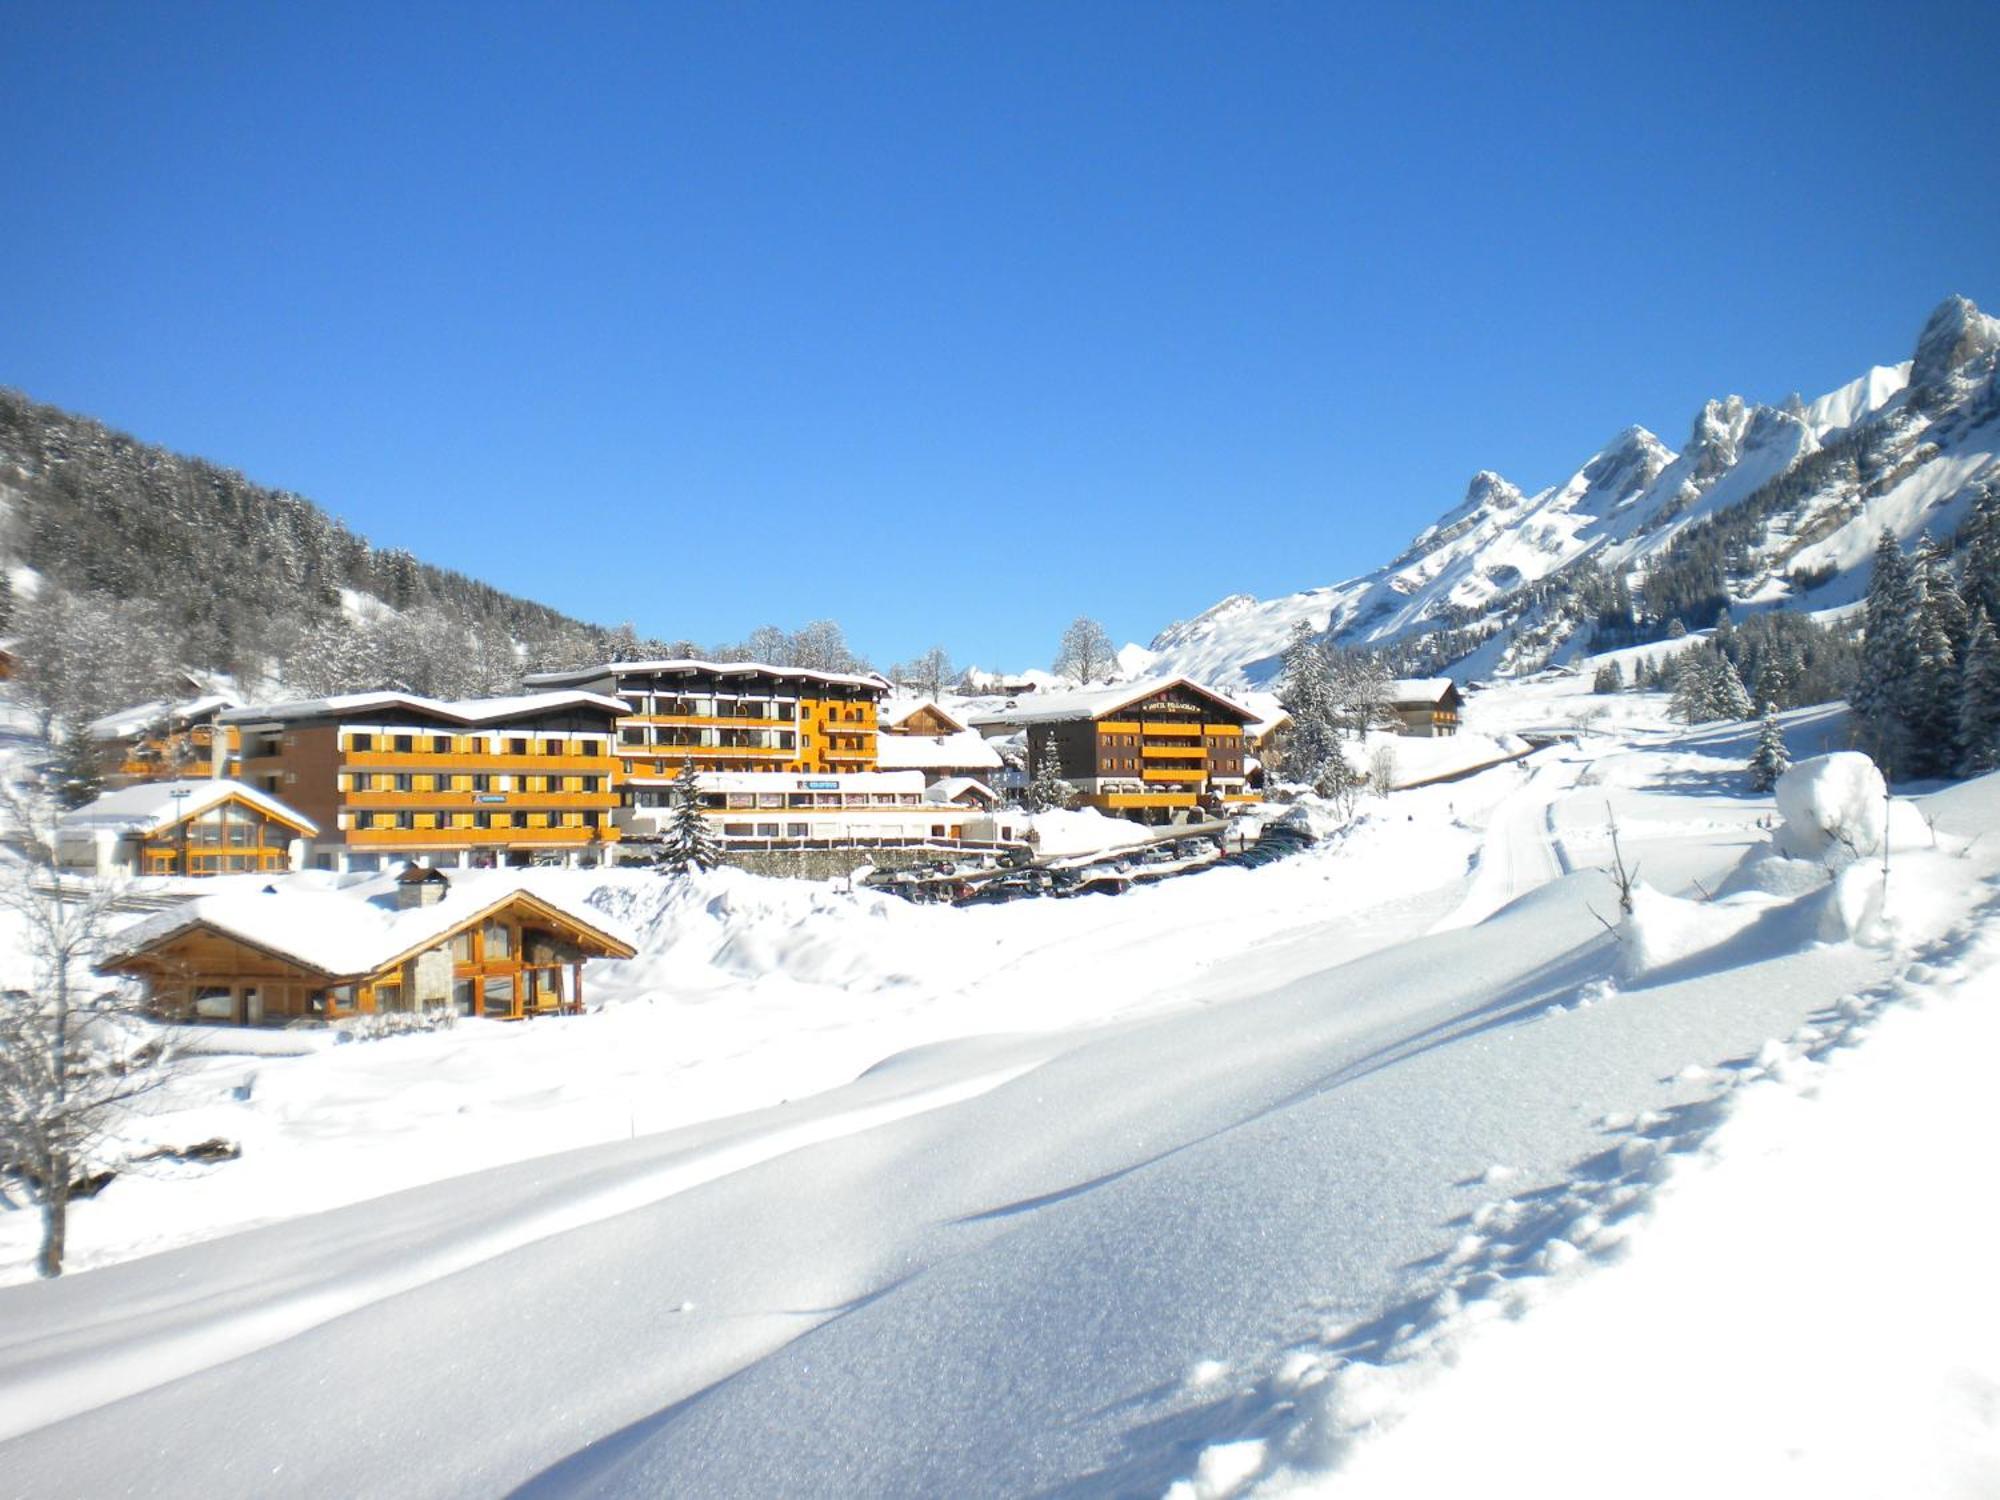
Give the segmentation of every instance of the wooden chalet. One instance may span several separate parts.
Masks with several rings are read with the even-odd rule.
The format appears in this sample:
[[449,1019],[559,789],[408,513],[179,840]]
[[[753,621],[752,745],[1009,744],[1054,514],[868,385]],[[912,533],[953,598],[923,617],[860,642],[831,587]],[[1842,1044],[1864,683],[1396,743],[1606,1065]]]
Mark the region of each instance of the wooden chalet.
[[203,897],[120,932],[98,971],[140,979],[147,987],[151,1006],[163,1019],[241,1025],[276,1024],[453,1007],[461,1016],[504,1019],[581,1010],[584,963],[593,958],[632,958],[635,948],[601,927],[589,912],[522,884],[529,877],[503,872],[466,873],[455,879],[430,867],[411,865],[400,874],[347,890],[270,885],[260,891]]
[[1245,780],[1245,729],[1259,719],[1254,711],[1183,676],[1046,694],[973,716],[973,725],[990,738],[1025,732],[1030,779],[1050,757],[1086,804],[1105,812],[1155,824],[1184,819],[1199,811],[1220,812],[1230,803],[1256,801]]
[[980,734],[932,700],[899,699],[882,704],[876,762],[882,770],[919,770],[930,785],[957,777],[983,782],[995,776],[1004,766],[1000,753]]
[[209,876],[290,871],[300,864],[306,842],[320,831],[313,821],[272,795],[231,780],[146,781],[113,791],[63,815],[57,826],[56,851],[59,867],[98,875],[161,876]]
[[107,715],[89,724],[86,731],[97,745],[107,786],[122,787],[148,781],[179,780],[215,774],[227,762],[235,731],[216,722],[223,713],[241,706],[241,700],[226,694],[211,694],[179,702],[153,701]]
[[1396,732],[1410,736],[1443,737],[1458,733],[1462,697],[1451,678],[1439,678],[1393,680],[1387,686],[1384,697],[1385,708],[1392,717]]

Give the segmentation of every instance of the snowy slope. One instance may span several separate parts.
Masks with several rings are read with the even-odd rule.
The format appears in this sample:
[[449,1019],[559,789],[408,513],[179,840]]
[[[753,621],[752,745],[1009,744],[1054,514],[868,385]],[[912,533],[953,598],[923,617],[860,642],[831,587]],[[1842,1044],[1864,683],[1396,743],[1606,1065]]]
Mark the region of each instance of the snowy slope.
[[1782,604],[1790,599],[1789,572],[1831,567],[1838,575],[1803,602],[1814,608],[1856,597],[1865,579],[1862,568],[1883,525],[1909,541],[1924,529],[1948,533],[1969,503],[1969,485],[2000,479],[2000,397],[1994,388],[2000,324],[1963,298],[1951,298],[1927,320],[1912,361],[1878,368],[1814,401],[1765,407],[1735,396],[1705,403],[1679,453],[1642,428],[1628,428],[1563,482],[1531,494],[1491,471],[1476,474],[1463,500],[1415,538],[1404,553],[1374,573],[1267,601],[1239,594],[1161,632],[1150,644],[1149,670],[1184,672],[1232,689],[1269,682],[1284,644],[1298,620],[1350,643],[1381,643],[1466,620],[1505,603],[1509,593],[1582,557],[1635,577],[1688,527],[1739,505],[1833,445],[1843,445],[1775,515],[1754,558],[1762,567],[1741,589],[1745,601]]
[[[1377,1411],[1418,1416],[1419,1327],[1472,1328],[1477,1301],[1535,1318],[1559,1272],[1644,1234],[1637,1211],[1659,1161],[1692,1152],[1735,1077],[1785,1074],[1809,1027],[1856,995],[1871,1016],[1912,994],[1911,946],[1989,932],[1999,843],[2000,787],[1993,779],[1934,798],[1941,838],[1897,851],[1898,929],[1854,931],[1821,871],[1797,890],[1748,878],[1774,806],[1740,787],[1750,725],[1669,730],[1656,695],[1593,701],[1585,675],[1495,688],[1467,705],[1474,731],[1569,723],[1595,732],[1476,777],[1379,799],[1353,842],[1258,870],[1205,874],[1129,896],[955,911],[898,907],[820,887],[743,880],[611,899],[654,957],[602,1016],[262,1061],[253,1098],[289,1072],[292,1127],[261,1146],[303,1178],[376,1140],[416,1155],[461,1103],[475,1105],[461,1144],[539,1119],[558,1129],[558,1149],[361,1201],[340,1183],[327,1209],[0,1294],[0,1464],[21,1493],[529,1495],[1022,1494],[1230,1493],[1242,1481],[1315,1483]],[[1610,815],[1654,887],[1645,965],[1605,932]],[[581,1126],[613,1050],[627,1068],[613,1112],[659,1111]],[[1332,1408],[1308,1397],[1342,1360],[1382,1372]],[[221,1202],[249,1157],[161,1191]],[[78,1214],[79,1241],[117,1228],[116,1184]],[[1838,734],[1822,710],[1788,718],[1800,754]],[[705,1103],[673,1120],[693,1064],[709,1071]]]

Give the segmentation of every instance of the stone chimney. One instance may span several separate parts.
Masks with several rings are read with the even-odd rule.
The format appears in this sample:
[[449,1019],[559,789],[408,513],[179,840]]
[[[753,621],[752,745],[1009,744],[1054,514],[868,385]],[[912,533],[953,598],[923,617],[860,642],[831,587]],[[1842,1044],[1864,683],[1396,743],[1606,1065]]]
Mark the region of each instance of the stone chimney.
[[442,900],[449,888],[449,882],[442,872],[412,860],[397,877],[395,906],[398,910],[433,905]]

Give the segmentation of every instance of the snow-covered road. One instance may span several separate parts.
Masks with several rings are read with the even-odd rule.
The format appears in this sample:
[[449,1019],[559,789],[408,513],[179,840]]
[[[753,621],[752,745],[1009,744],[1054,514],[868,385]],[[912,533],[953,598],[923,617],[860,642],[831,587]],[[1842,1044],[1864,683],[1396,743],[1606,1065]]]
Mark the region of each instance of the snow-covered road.
[[1470,885],[1461,905],[1434,929],[1441,931],[1474,925],[1532,890],[1568,873],[1554,841],[1551,819],[1555,801],[1574,787],[1584,762],[1579,751],[1567,746],[1544,751],[1519,764],[1520,786],[1490,811]]

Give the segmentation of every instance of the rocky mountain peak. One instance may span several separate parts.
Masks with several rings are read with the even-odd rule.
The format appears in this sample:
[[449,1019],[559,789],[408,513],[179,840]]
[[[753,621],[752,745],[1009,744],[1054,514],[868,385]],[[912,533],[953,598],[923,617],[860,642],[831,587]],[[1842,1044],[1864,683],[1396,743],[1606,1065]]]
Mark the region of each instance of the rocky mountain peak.
[[1942,384],[1968,361],[2000,348],[2000,320],[1985,314],[1969,299],[1959,294],[1946,298],[1931,314],[1918,338],[1910,380],[1912,387],[1934,387]]

